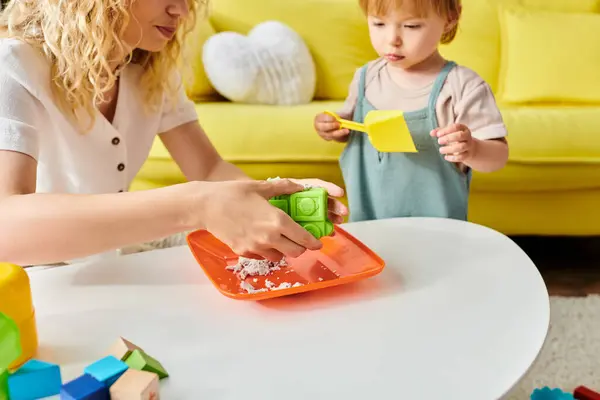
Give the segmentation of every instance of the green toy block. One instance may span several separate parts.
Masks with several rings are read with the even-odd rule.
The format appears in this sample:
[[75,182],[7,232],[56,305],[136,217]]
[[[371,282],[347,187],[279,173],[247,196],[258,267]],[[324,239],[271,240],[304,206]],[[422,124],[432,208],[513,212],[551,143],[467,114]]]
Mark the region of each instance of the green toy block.
[[18,327],[14,321],[5,314],[0,313],[0,370],[8,369],[9,366],[21,355],[22,351],[20,340],[20,332]]
[[9,400],[8,384],[8,380],[9,374],[8,369],[0,369],[0,400]]
[[325,189],[316,187],[307,189],[301,192],[274,197],[269,200],[271,204],[285,212],[295,221],[305,228],[309,232],[318,239],[322,237],[331,235],[334,229],[332,224],[328,218],[328,194]]
[[159,379],[165,378],[169,376],[167,372],[161,364],[161,363],[144,352],[140,350],[136,349],[125,359],[125,363],[131,368],[137,370],[150,372],[154,373],[158,375]]
[[290,195],[290,214],[293,219],[298,222],[319,222],[327,220],[327,193],[324,189],[316,188],[311,190],[295,193]]
[[289,215],[289,201],[286,199],[275,199],[275,198],[270,200],[271,204],[285,212],[285,213]]

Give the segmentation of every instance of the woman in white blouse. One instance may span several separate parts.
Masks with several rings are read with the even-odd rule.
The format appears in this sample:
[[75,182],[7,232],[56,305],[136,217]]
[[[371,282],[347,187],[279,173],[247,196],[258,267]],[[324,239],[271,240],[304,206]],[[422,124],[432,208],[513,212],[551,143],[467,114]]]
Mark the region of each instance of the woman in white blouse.
[[[46,1],[13,0],[0,15],[0,260],[25,265],[56,263],[93,255],[199,228],[208,229],[240,255],[278,260],[283,256],[298,256],[307,249],[318,249],[322,244],[282,212],[268,203],[268,197],[302,190],[305,183],[324,185],[332,196],[344,195],[341,188],[323,181],[254,181],[220,157],[199,125],[193,103],[186,97],[176,65],[186,25],[195,23],[196,5],[182,0],[66,0]],[[127,192],[127,188],[146,159],[157,133],[189,181],[185,183],[149,191]],[[338,200],[330,201],[330,218],[339,223],[347,210]]]

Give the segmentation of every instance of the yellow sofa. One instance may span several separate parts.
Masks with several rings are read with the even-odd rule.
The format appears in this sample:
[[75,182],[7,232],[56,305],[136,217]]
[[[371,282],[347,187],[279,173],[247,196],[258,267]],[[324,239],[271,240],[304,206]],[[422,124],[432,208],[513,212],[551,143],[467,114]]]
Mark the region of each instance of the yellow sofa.
[[[477,71],[493,88],[509,131],[510,161],[504,170],[490,174],[474,173],[469,219],[510,235],[600,235],[600,74],[591,72],[590,63],[596,61],[593,71],[600,69],[600,56],[593,46],[599,47],[594,25],[600,16],[600,0],[463,0],[463,15],[456,41],[441,48],[444,55]],[[274,176],[299,177],[318,177],[343,185],[337,159],[344,145],[322,141],[312,129],[314,114],[326,109],[335,109],[341,105],[355,69],[375,57],[368,38],[367,26],[355,0],[212,0],[209,20],[199,22],[193,37],[198,40],[194,65],[196,80],[187,86],[190,97],[196,101],[201,123],[220,153],[258,180]],[[280,20],[295,29],[307,43],[317,66],[317,86],[315,98],[310,104],[288,107],[234,104],[219,97],[203,73],[201,61],[202,42],[211,34],[222,31],[248,32],[254,25],[266,20]],[[131,188],[136,191],[185,181],[183,176],[158,138],[149,157]],[[588,36],[578,37],[572,32],[583,26]],[[580,65],[574,66],[575,54]]]

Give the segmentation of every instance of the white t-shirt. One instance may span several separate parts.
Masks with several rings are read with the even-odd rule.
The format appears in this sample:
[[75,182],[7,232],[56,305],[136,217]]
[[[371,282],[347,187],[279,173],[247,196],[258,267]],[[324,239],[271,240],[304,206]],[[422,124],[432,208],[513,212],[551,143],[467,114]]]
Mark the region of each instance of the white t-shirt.
[[115,114],[112,125],[100,112],[96,112],[96,120],[92,129],[84,133],[61,113],[52,96],[51,88],[50,65],[42,53],[31,46],[16,39],[0,39],[0,149],[25,153],[37,160],[37,193],[83,193],[87,194],[114,193],[127,190],[130,184],[147,158],[156,135],[183,124],[198,119],[194,104],[186,95],[184,89],[180,89],[176,106],[171,107],[166,94],[160,112],[146,113],[138,81],[143,69],[136,65],[128,65],[121,73],[119,90]]

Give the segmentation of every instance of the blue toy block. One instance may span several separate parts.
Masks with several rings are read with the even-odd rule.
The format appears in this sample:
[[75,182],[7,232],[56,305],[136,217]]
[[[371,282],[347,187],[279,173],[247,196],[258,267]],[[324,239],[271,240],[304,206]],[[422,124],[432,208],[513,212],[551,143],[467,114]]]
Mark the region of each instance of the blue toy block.
[[9,399],[14,400],[34,400],[51,396],[58,395],[61,389],[62,383],[61,371],[58,365],[33,359],[22,365],[16,372],[9,375],[8,380]]
[[129,367],[127,364],[113,356],[107,356],[87,366],[84,370],[84,373],[88,374],[104,384],[108,389]]
[[110,393],[108,388],[104,384],[88,374],[85,374],[81,376],[63,385],[63,386],[60,392],[60,400],[110,400]]
[[530,400],[575,400],[574,396],[570,393],[564,392],[561,389],[557,388],[552,389],[547,386],[546,387],[535,389],[530,396]]

